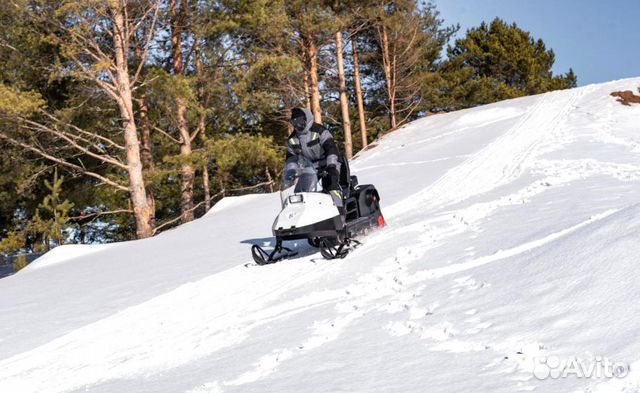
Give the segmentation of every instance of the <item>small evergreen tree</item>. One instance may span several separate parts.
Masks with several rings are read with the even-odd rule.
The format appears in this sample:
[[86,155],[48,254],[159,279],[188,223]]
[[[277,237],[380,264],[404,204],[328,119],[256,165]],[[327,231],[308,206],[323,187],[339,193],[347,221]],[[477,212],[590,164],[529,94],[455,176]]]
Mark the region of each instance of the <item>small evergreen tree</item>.
[[[213,158],[215,174],[221,189],[239,187],[247,183],[252,184],[261,183],[273,179],[273,175],[279,172],[284,164],[284,153],[275,148],[272,137],[254,136],[244,133],[239,133],[207,142],[204,151],[204,159]],[[265,186],[265,190],[270,189]]]
[[[64,202],[61,198],[62,186],[65,177],[59,177],[56,168],[52,182],[45,180],[45,186],[50,192],[39,206],[36,212],[36,216],[34,220],[34,230],[44,234],[45,242],[45,251],[49,248],[49,239],[53,240],[56,246],[64,243],[63,231],[69,219],[69,212],[74,205],[65,198]],[[43,213],[45,218],[43,218],[41,213]]]
[[16,260],[13,265],[14,271],[14,272],[18,272],[19,271],[28,265],[28,260],[27,262],[26,254],[21,254],[16,257]]
[[13,254],[24,248],[26,244],[26,240],[23,232],[16,231],[12,231],[7,234],[7,236],[0,241],[0,254],[9,255]]

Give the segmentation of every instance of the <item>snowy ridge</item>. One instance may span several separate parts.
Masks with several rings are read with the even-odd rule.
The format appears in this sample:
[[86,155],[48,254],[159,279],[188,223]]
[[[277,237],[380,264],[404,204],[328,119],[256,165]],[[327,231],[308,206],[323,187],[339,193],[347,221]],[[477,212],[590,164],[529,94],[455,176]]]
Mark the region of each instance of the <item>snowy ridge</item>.
[[[303,242],[290,244],[301,252],[297,259],[259,268],[250,263],[249,244],[270,242],[270,225],[280,205],[276,194],[225,199],[205,217],[151,239],[88,249],[69,247],[0,282],[0,391],[14,392],[310,392],[362,391],[367,392],[507,392],[522,391],[563,392],[584,391],[623,392],[640,390],[640,343],[637,339],[640,310],[636,300],[640,285],[636,256],[640,250],[640,133],[637,124],[640,106],[624,107],[608,96],[611,91],[632,89],[640,84],[639,78],[528,97],[419,120],[383,138],[377,147],[361,154],[351,167],[361,182],[377,185],[389,227],[366,236],[365,245],[342,261],[325,261]],[[626,378],[538,378],[542,360],[550,356],[591,360],[602,357],[632,365]]]

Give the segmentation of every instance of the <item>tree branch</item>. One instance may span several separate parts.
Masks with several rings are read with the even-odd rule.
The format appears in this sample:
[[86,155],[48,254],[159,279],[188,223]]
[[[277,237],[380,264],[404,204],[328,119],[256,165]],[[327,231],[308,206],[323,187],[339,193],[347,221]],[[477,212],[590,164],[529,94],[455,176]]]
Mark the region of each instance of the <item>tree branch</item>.
[[72,124],[65,122],[58,118],[48,113],[43,111],[42,113],[46,116],[55,121],[63,125],[70,127],[74,129],[80,133],[91,137],[95,137],[111,146],[123,151],[126,150],[124,146],[118,144],[112,140],[108,138],[102,136],[98,134],[92,133],[82,129]]
[[182,142],[181,138],[180,140],[179,140],[175,138],[165,131],[158,127],[154,125],[152,125],[152,127],[153,129],[177,144],[181,144]]
[[0,131],[0,138],[16,146],[18,146],[37,154],[46,159],[72,169],[91,177],[93,177],[101,181],[105,184],[109,185],[120,191],[129,192],[129,189],[125,186],[118,183],[99,174],[87,170],[75,164],[70,163],[60,158],[51,155],[40,149],[20,141],[14,139],[6,135]]
[[123,163],[119,160],[108,155],[98,154],[94,153],[89,149],[76,143],[76,141],[63,132],[46,126],[37,122],[21,117],[19,117],[19,121],[20,120],[33,127],[37,130],[43,131],[54,135],[68,142],[71,146],[84,153],[103,162],[111,164],[125,170],[128,170],[128,166]]
[[[115,85],[110,85],[99,78],[99,76],[97,75],[88,68],[75,56],[71,56],[71,58],[76,65],[80,68],[87,79],[91,80],[96,83],[104,90],[118,103],[120,99],[117,89]],[[115,84],[116,80],[112,78],[112,82]]]
[[[152,21],[147,37],[144,50],[140,58],[138,67],[130,83],[131,87],[135,86],[147,60],[150,47],[153,40],[153,34],[155,30],[155,24],[156,24],[161,1],[157,0]],[[139,23],[146,19],[146,13],[142,19]],[[138,27],[138,24],[135,25],[135,31]]]
[[84,214],[82,213],[78,216],[69,217],[68,220],[73,220],[73,221],[85,219],[93,217],[97,218],[98,217],[106,215],[110,215],[126,213],[133,213],[133,210],[127,209],[118,209],[120,210],[116,210],[101,212],[97,212],[88,214]]

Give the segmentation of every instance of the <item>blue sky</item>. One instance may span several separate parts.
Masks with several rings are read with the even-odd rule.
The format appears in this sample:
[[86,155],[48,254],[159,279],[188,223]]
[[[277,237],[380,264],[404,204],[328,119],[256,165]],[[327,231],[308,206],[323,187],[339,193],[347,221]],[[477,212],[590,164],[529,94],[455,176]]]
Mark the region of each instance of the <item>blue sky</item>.
[[477,26],[484,20],[489,21],[496,17],[500,17],[510,23],[515,22],[523,29],[532,33],[534,38],[542,38],[548,47],[554,50],[556,57],[554,73],[565,73],[572,66],[578,77],[578,85],[602,82],[629,77],[640,77],[640,0],[433,0],[446,24],[461,24],[461,35],[469,28]]

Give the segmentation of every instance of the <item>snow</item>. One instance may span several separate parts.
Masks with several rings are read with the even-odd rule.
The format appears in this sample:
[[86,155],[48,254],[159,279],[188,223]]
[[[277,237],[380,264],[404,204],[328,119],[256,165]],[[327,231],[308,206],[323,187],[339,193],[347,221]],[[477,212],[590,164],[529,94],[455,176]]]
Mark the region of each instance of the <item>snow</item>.
[[55,248],[48,252],[25,267],[25,271],[30,271],[35,269],[39,269],[60,263],[64,263],[72,260],[76,258],[85,257],[89,254],[107,249],[113,246],[110,244],[89,244],[91,245],[83,244],[84,245],[77,244],[70,244],[68,245],[63,245]]
[[[260,268],[250,263],[250,245],[272,242],[270,226],[280,206],[278,194],[226,198],[204,217],[150,239],[99,246],[65,246],[53,250],[22,272],[0,280],[0,392],[357,392],[632,392],[640,390],[640,307],[636,299],[640,286],[637,256],[640,252],[640,128],[640,106],[624,107],[608,95],[614,90],[632,90],[640,84],[640,77],[528,97],[418,120],[389,135],[351,164],[361,183],[373,183],[379,189],[388,226],[365,237],[364,244],[344,260],[326,261],[303,242],[288,244],[301,252],[297,259]],[[574,358],[593,364],[603,358],[632,365],[627,377],[549,378],[548,367]]]

